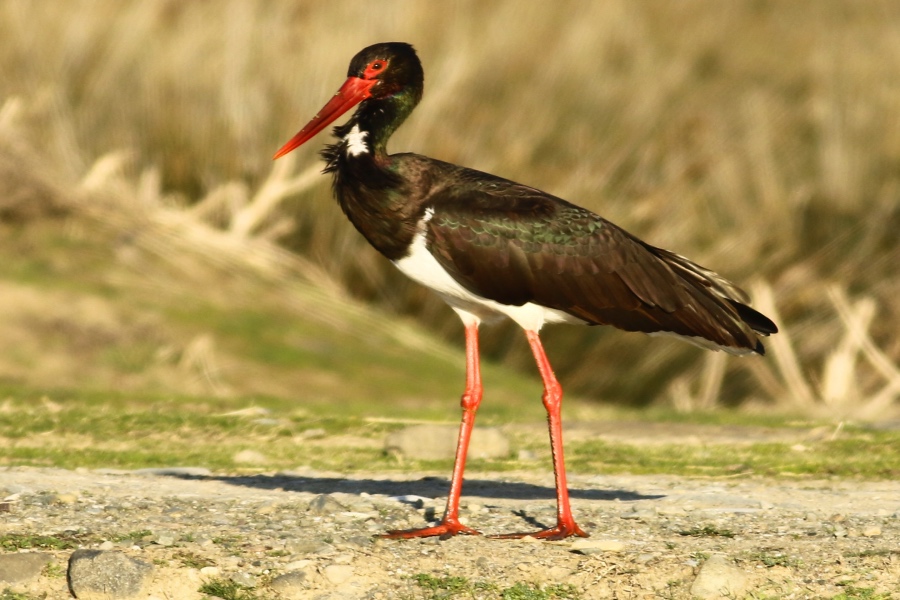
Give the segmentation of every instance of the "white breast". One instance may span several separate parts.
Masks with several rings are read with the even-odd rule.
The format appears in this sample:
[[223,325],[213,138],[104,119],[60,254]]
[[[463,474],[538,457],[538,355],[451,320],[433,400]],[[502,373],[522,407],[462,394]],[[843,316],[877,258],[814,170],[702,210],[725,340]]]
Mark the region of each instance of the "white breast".
[[419,226],[419,231],[414,239],[407,256],[393,262],[403,273],[415,281],[435,291],[468,322],[467,313],[478,320],[487,320],[499,316],[507,316],[526,330],[539,331],[544,323],[559,323],[563,322],[584,324],[584,321],[560,311],[531,303],[519,306],[502,304],[476,295],[464,288],[447,272],[427,249],[425,227],[433,214],[433,210],[429,208]]

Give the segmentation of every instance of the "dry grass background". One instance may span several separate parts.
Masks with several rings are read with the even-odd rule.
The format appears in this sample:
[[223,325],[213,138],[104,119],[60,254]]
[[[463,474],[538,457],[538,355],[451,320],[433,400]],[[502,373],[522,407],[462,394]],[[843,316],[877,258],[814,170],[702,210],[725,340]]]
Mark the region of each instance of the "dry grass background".
[[[413,315],[448,340],[463,337],[455,316],[370,250],[337,209],[315,153],[325,137],[274,165],[269,157],[335,92],[355,51],[377,41],[400,40],[415,44],[426,68],[426,98],[392,143],[392,151],[413,151],[520,180],[593,209],[656,245],[676,250],[749,287],[759,308],[777,318],[783,332],[770,340],[767,359],[732,359],[671,342],[597,329],[557,327],[546,335],[555,366],[569,388],[591,398],[635,404],[667,401],[684,410],[731,404],[873,419],[895,414],[900,390],[900,207],[900,4],[889,0],[719,1],[404,2],[120,1],[23,2],[0,1],[0,134],[5,172],[36,174],[2,183],[0,218],[11,223],[60,197],[75,197],[72,207],[116,228],[149,223],[143,244],[170,259],[197,251],[218,261],[300,281],[308,310],[341,327],[341,314],[324,307],[353,298],[373,303],[389,315]],[[530,356],[516,329],[504,326],[485,335],[484,348],[494,359],[531,371]]]

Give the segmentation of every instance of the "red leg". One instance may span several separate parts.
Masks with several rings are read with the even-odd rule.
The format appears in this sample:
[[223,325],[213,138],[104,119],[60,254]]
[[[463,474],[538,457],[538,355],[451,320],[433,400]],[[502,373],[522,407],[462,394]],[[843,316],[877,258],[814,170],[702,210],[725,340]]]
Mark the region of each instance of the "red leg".
[[466,328],[466,373],[467,377],[466,388],[461,400],[462,416],[450,489],[445,512],[441,520],[436,526],[416,529],[389,531],[379,537],[395,539],[439,536],[444,540],[458,534],[481,535],[478,531],[459,523],[459,504],[461,493],[467,452],[477,409],[481,403],[483,392],[480,373],[478,335],[478,324],[468,324]]
[[525,331],[544,385],[543,403],[547,411],[552,454],[556,484],[557,504],[557,527],[534,533],[517,533],[494,536],[500,538],[519,538],[527,536],[552,540],[559,540],[570,536],[589,537],[575,522],[571,511],[564,463],[561,420],[561,411],[562,389],[554,374],[551,366],[547,358],[537,331]]

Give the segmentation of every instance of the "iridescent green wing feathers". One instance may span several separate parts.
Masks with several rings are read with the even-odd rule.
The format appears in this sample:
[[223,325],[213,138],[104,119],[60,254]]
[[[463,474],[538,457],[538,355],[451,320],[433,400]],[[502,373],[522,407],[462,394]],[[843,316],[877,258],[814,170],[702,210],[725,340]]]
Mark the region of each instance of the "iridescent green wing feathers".
[[445,270],[470,292],[501,303],[519,305],[530,302],[559,310],[593,324],[609,324],[629,331],[664,332],[704,339],[726,348],[762,351],[753,329],[764,334],[775,325],[745,305],[745,294],[726,280],[676,254],[649,246],[597,215],[542,192],[501,179],[482,179],[477,184],[456,187],[431,199],[434,212],[427,224],[427,247]]

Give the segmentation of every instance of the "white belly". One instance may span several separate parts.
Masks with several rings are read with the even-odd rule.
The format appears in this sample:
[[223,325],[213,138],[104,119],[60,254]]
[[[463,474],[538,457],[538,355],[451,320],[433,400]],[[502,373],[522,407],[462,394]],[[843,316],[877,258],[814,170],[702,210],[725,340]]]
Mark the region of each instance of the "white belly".
[[519,306],[503,304],[478,296],[465,289],[444,269],[427,249],[423,230],[415,237],[408,256],[393,262],[403,273],[415,281],[435,291],[453,308],[457,311],[467,324],[506,315],[526,330],[538,332],[545,323],[569,323],[584,324],[584,321],[558,310],[530,303]]

